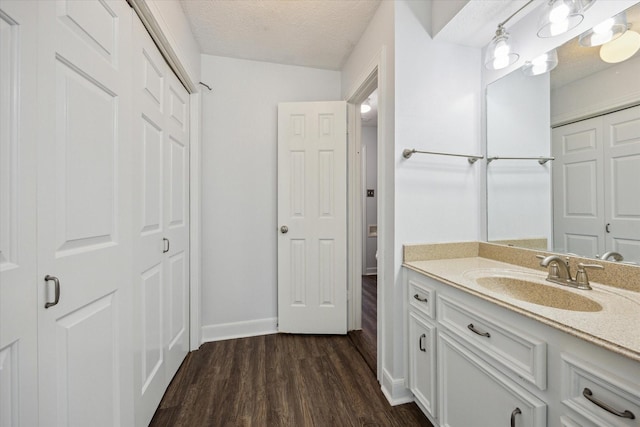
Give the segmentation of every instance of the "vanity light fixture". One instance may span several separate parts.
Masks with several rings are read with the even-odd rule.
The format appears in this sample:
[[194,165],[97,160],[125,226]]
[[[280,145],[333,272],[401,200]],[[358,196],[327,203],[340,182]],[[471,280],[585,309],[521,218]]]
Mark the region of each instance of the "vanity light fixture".
[[584,17],[582,13],[584,9],[583,2],[572,0],[546,0],[538,26],[537,36],[541,38],[547,38],[556,36],[564,33],[574,28],[581,23]]
[[370,106],[370,102],[369,99],[367,99],[361,104],[360,108],[360,112],[363,113],[368,113],[373,108]]
[[542,74],[549,72],[555,68],[558,64],[558,58],[557,53],[555,49],[552,50],[537,57],[530,61],[525,62],[525,64],[522,68],[522,72],[527,76],[534,76]]
[[604,62],[611,63],[617,63],[622,62],[630,58],[640,50],[640,34],[634,31],[626,31],[623,35],[612,41],[601,46],[600,51],[600,57]]
[[602,22],[579,36],[579,42],[581,46],[588,47],[599,46],[616,39],[624,34],[627,30],[626,12],[623,12]]
[[530,0],[505,20],[503,22],[499,23],[494,37],[486,48],[484,64],[487,69],[492,70],[497,70],[505,68],[515,63],[519,58],[519,54],[515,51],[513,43],[509,41],[510,35],[503,26],[518,13],[534,1]]

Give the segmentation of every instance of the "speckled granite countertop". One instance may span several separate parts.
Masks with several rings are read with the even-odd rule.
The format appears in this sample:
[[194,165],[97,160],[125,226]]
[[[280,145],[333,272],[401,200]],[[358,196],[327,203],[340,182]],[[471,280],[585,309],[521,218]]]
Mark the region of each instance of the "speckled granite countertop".
[[[403,266],[449,285],[546,324],[640,362],[640,293],[633,290],[610,286],[591,281],[592,290],[579,290],[545,281],[546,273],[540,270],[477,256],[467,256],[460,258],[421,260],[406,260]],[[544,292],[546,286],[558,288],[576,295],[576,299],[586,297],[600,305],[602,309],[598,311],[582,312],[544,306],[511,297],[507,293],[488,289],[477,283],[476,277],[502,275],[526,279],[541,284],[540,290]]]

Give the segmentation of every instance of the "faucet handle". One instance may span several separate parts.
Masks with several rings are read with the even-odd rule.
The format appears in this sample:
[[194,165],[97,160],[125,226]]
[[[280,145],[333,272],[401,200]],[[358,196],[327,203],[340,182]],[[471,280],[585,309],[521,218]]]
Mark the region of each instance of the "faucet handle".
[[601,265],[597,264],[590,264],[578,263],[578,269],[576,275],[576,283],[579,289],[591,289],[586,269],[588,268],[599,269],[603,270],[605,268]]

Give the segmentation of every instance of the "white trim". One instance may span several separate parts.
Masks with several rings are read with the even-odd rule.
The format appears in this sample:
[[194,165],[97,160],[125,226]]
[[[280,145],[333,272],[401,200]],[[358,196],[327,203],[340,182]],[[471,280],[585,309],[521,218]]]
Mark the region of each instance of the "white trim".
[[190,94],[197,92],[196,87],[197,83],[192,81],[175,51],[171,45],[167,37],[163,32],[161,26],[152,12],[146,0],[126,0],[134,10],[142,22],[144,26],[172,70]]
[[202,96],[198,93],[190,94],[190,192],[189,196],[190,210],[190,278],[189,282],[190,300],[190,350],[197,350],[201,342],[201,320],[200,305],[201,283],[201,196],[201,126]]
[[214,325],[203,326],[201,331],[202,343],[232,339],[249,337],[273,334],[277,333],[277,317],[245,321]]
[[362,285],[361,281],[362,269],[362,217],[363,208],[359,196],[362,187],[361,176],[361,152],[358,147],[360,146],[360,116],[357,111],[357,105],[350,99],[347,104],[348,138],[348,180],[347,184],[348,210],[348,229],[347,254],[348,252],[347,267],[348,283],[347,294],[348,330],[356,330],[361,329]]
[[390,375],[388,371],[384,370],[382,377],[383,377],[381,387],[383,393],[391,405],[394,406],[412,402],[414,401],[414,397],[410,390],[407,387],[405,379],[395,379]]
[[364,275],[370,276],[377,275],[377,267],[369,267],[365,269]]
[[[386,359],[385,347],[383,344],[385,312],[384,292],[386,284],[384,276],[386,259],[385,238],[389,233],[384,229],[386,218],[384,207],[387,200],[386,186],[381,184],[386,178],[385,168],[380,166],[384,160],[385,149],[388,142],[386,138],[386,104],[389,99],[388,88],[386,82],[386,49],[384,45],[372,59],[358,78],[346,97],[351,114],[350,123],[355,115],[355,104],[365,100],[373,85],[377,85],[378,91],[378,117],[377,140],[378,164],[378,197],[377,201],[378,209],[378,287],[377,310],[377,380],[382,383],[382,368]],[[357,308],[361,310],[361,303],[356,307],[355,295],[361,296],[361,277],[362,261],[357,251],[361,249],[358,242],[359,249],[353,249],[354,243],[361,241],[362,225],[362,214],[354,211],[349,211],[349,249],[348,270],[350,275],[349,279],[354,285],[348,290],[351,292],[349,300],[353,312]],[[349,208],[360,206],[361,201],[360,194],[356,191],[349,191]],[[358,179],[360,175],[349,175],[349,180]],[[353,157],[349,157],[349,166],[353,165]],[[394,263],[392,258],[389,263]],[[348,183],[353,186],[354,182]]]

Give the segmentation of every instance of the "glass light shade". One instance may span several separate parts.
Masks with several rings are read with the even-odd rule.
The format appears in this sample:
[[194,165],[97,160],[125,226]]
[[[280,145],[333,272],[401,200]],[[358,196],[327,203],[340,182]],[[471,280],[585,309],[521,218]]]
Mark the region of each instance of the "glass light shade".
[[511,65],[517,61],[520,55],[516,53],[515,54],[513,45],[509,41],[509,35],[503,27],[499,26],[495,36],[486,49],[485,58],[485,67],[490,70],[497,70],[505,68]]
[[579,36],[579,42],[581,46],[589,47],[598,46],[616,39],[624,34],[627,29],[626,13],[624,12],[602,22]]
[[542,74],[549,72],[555,68],[558,64],[558,58],[557,53],[555,49],[550,51],[535,58],[531,61],[527,61],[522,68],[523,73],[527,76],[534,76]]
[[583,16],[577,2],[570,0],[549,0],[544,6],[542,15],[539,22],[537,35],[541,38],[547,38],[556,36],[564,33],[574,28],[582,22]]
[[572,5],[578,12],[583,13],[587,10],[594,4],[596,0],[567,0],[572,3]]
[[368,98],[366,101],[361,104],[360,108],[360,112],[363,113],[368,113],[372,108],[370,105]]
[[603,61],[609,63],[617,63],[622,62],[630,58],[640,50],[640,34],[633,31],[626,31],[623,35],[612,41],[601,46],[600,51],[600,56]]

